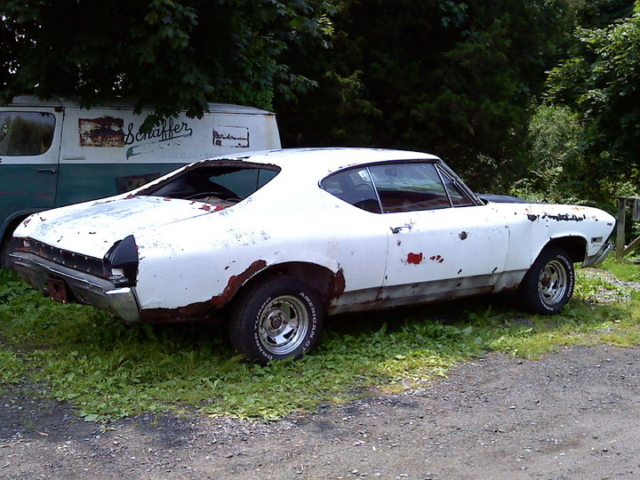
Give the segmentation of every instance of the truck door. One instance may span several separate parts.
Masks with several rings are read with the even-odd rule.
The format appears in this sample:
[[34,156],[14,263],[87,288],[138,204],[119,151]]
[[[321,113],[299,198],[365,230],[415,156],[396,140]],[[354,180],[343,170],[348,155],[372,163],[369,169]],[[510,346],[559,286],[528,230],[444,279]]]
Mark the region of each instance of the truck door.
[[52,207],[55,203],[56,195],[63,111],[57,111],[53,108],[26,107],[6,107],[0,110],[0,227],[7,228],[9,221],[13,218],[31,213],[35,211]]

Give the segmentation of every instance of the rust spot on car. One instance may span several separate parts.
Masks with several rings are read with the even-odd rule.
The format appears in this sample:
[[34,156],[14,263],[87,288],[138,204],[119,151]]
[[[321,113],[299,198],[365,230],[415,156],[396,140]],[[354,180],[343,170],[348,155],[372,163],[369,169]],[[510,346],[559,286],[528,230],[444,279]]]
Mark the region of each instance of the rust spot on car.
[[538,219],[538,215],[531,214],[527,214],[527,216],[528,220],[532,221],[532,222],[537,220]]
[[430,257],[430,260],[438,263],[442,263],[444,262],[444,258],[439,255],[435,255]]
[[266,261],[262,260],[256,260],[244,271],[240,274],[231,276],[228,281],[227,285],[221,295],[214,297],[210,300],[210,303],[213,307],[220,308],[228,303],[233,297],[244,283],[260,271],[264,269],[267,265]]
[[337,298],[341,296],[344,292],[346,287],[346,283],[343,271],[341,267],[336,273],[334,277],[335,281],[333,290],[331,293],[331,298]]
[[216,312],[224,307],[234,296],[243,284],[257,273],[266,267],[267,263],[263,260],[256,260],[244,271],[240,274],[229,277],[228,283],[221,295],[213,297],[208,301],[194,303],[186,306],[173,309],[162,308],[150,309],[144,310],[140,312],[140,321],[145,322],[170,323],[198,320],[208,320],[212,319]]
[[580,222],[586,219],[586,215],[580,216],[573,214],[567,214],[549,215],[545,214],[542,218],[548,218],[557,221],[571,221]]
[[140,322],[147,323],[175,323],[199,320],[207,320],[211,318],[212,309],[209,302],[198,302],[187,306],[173,309],[163,308],[158,308],[142,310],[139,318]]
[[[222,210],[227,208],[221,205],[215,205],[215,206],[207,204],[205,204],[198,208],[207,212],[217,212]],[[191,203],[195,203],[197,202],[193,202]]]
[[407,263],[417,265],[421,263],[423,259],[423,254],[421,253],[409,253],[407,256]]
[[467,239],[468,237],[468,233],[464,231],[462,231],[459,235],[460,239],[463,240]]

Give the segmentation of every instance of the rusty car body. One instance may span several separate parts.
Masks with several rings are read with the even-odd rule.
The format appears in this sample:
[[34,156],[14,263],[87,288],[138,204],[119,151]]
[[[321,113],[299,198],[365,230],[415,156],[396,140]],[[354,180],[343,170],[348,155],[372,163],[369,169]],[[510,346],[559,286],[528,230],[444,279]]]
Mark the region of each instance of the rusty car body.
[[127,194],[38,213],[26,219],[15,231],[12,252],[14,265],[21,277],[58,301],[86,303],[111,311],[129,322],[164,322],[208,318],[221,313],[229,319],[231,340],[237,350],[256,362],[300,356],[316,344],[325,315],[399,306],[508,290],[516,291],[524,307],[541,314],[555,314],[570,300],[575,282],[573,264],[596,265],[607,255],[615,219],[601,210],[581,206],[517,203],[493,203],[479,199],[442,160],[426,153],[376,149],[324,148],[269,151],[219,157],[190,164]]

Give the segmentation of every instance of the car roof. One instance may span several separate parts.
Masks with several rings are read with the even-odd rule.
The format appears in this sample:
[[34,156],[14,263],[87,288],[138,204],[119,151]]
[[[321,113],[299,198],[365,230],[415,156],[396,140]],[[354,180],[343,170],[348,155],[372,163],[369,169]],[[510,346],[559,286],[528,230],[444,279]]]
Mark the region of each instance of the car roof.
[[308,175],[325,175],[349,167],[385,161],[404,160],[440,160],[435,155],[419,152],[389,149],[359,148],[350,148],[344,147],[336,148],[324,147],[322,148],[309,148],[262,151],[216,157],[198,162],[204,164],[224,160],[236,160],[253,163],[262,163],[266,165],[274,165],[289,171],[296,170],[304,172]]

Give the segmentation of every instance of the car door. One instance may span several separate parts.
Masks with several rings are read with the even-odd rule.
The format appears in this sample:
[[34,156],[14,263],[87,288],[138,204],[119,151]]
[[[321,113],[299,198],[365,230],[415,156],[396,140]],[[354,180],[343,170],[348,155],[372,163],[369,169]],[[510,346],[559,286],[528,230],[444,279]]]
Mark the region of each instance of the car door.
[[509,234],[505,218],[489,206],[478,204],[445,169],[433,162],[407,162],[403,163],[372,165],[369,169],[377,191],[390,238],[384,282],[384,294],[391,299],[404,299],[401,303],[448,298],[491,291],[505,265]]
[[58,163],[63,112],[57,112],[52,108],[7,108],[0,110],[0,223],[19,212],[27,213],[51,207],[55,204],[58,173]]

